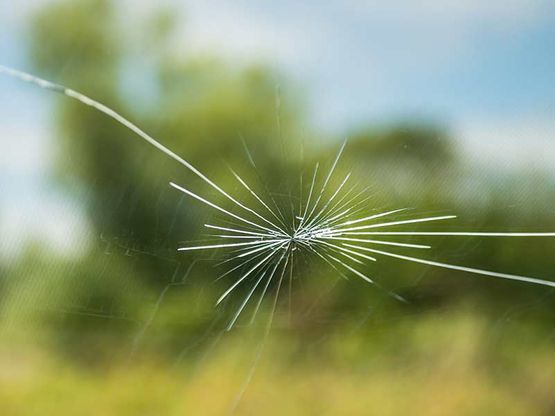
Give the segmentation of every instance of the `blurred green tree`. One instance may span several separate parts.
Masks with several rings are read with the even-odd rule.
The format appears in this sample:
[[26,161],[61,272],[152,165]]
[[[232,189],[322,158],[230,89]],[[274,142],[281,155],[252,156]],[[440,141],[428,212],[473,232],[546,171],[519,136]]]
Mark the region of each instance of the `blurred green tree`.
[[[260,65],[233,67],[211,57],[185,57],[176,59],[170,45],[174,21],[170,12],[163,10],[144,24],[146,30],[123,32],[115,5],[110,0],[86,0],[80,2],[62,1],[40,9],[30,24],[30,59],[39,74],[98,99],[132,120],[177,153],[183,156],[225,188],[234,190],[238,185],[225,165],[243,164],[248,160],[241,143],[243,137],[256,158],[261,175],[269,171],[267,187],[277,191],[283,184],[279,172],[288,168],[288,161],[281,156],[304,116],[299,99],[277,96],[276,87],[280,74]],[[57,177],[82,203],[92,222],[94,239],[91,252],[69,270],[65,269],[66,279],[55,278],[58,291],[73,291],[69,296],[57,296],[60,304],[72,298],[71,304],[102,313],[123,313],[147,322],[150,307],[167,283],[180,283],[192,259],[176,252],[177,242],[190,239],[200,230],[199,222],[207,218],[206,208],[193,200],[186,199],[167,185],[170,180],[180,181],[214,200],[219,200],[198,178],[145,143],[117,123],[94,110],[62,97],[56,103],[56,135],[60,147]],[[186,297],[170,296],[177,304],[171,323],[160,323],[172,329],[162,339],[179,338],[176,344],[181,345],[183,336],[201,331],[213,317],[212,308],[195,314],[187,304]],[[63,321],[64,331],[71,327],[82,335],[87,332],[94,337],[99,334],[90,314],[79,314]],[[214,280],[215,271],[200,264],[195,270],[203,282]],[[147,40],[140,52],[142,65],[135,66],[133,53],[135,40]],[[139,82],[128,86],[128,80],[136,79],[140,72]],[[276,98],[285,101],[278,112]],[[19,293],[33,283],[27,284],[12,292]],[[107,320],[104,324],[116,324],[119,329],[121,322]],[[78,291],[74,290],[74,280],[80,280]],[[129,320],[128,332],[137,326]]]
[[[286,93],[279,108],[276,104],[276,80],[283,78],[276,71],[261,65],[232,67],[216,57],[177,57],[173,46],[174,15],[166,9],[132,30],[122,26],[115,3],[108,0],[63,1],[41,8],[30,24],[29,51],[35,69],[44,76],[101,100],[142,127],[170,148],[197,166],[225,188],[236,192],[240,188],[228,170],[227,162],[243,174],[257,176],[245,167],[249,165],[240,139],[244,137],[257,163],[258,171],[274,194],[286,194],[298,183],[297,150],[293,151],[296,136],[307,129],[303,101],[294,93]],[[106,309],[149,322],[150,307],[169,282],[180,282],[192,258],[176,253],[176,243],[198,234],[207,210],[168,187],[169,180],[181,182],[216,201],[218,197],[193,175],[131,134],[134,134],[98,112],[62,97],[56,103],[56,136],[60,145],[57,177],[76,193],[91,221],[95,237],[90,253],[71,268],[53,268],[70,278],[55,281],[60,292],[74,291],[70,298],[105,314]],[[455,209],[460,173],[456,150],[444,129],[424,124],[400,124],[387,129],[368,129],[352,135],[343,164],[355,170],[360,186],[369,185],[382,195],[373,202],[376,206],[417,206],[420,210]],[[198,335],[214,315],[205,298],[168,294],[167,315],[159,322],[158,337],[178,349],[185,334]],[[338,287],[323,304],[330,316],[366,310],[373,291],[353,291],[353,285]],[[501,269],[505,263],[510,265],[515,252],[505,251],[497,241],[490,240],[463,258],[468,265],[485,266],[493,257]],[[385,262],[387,269],[379,274],[381,281],[392,278],[387,287],[413,283],[415,275],[423,269],[399,262]],[[447,285],[443,279],[453,273],[437,272],[432,275],[445,287],[440,295],[445,300],[469,290],[461,283]],[[68,325],[69,318],[62,323],[82,334],[87,331],[97,334],[89,316],[79,315]],[[529,256],[521,262],[523,272],[546,248],[524,243],[517,247]],[[305,160],[328,159],[331,153],[327,146],[305,148]],[[318,296],[319,280],[298,296],[298,304],[312,304]],[[201,282],[212,281],[216,271],[200,264],[194,272]],[[480,213],[493,223],[505,214],[500,204]],[[460,253],[460,242],[445,246],[444,253]],[[137,328],[135,322],[122,332],[128,336]],[[305,328],[314,322],[299,322],[299,328]],[[316,278],[333,272],[315,271]],[[501,286],[491,285],[487,297]],[[82,280],[76,291],[74,286],[77,275]],[[419,308],[418,297],[409,308]],[[484,286],[471,279],[475,289]],[[25,283],[25,288],[35,287],[34,283]],[[106,255],[118,258],[108,262]],[[215,284],[206,291],[219,289]],[[519,288],[506,289],[513,294]]]

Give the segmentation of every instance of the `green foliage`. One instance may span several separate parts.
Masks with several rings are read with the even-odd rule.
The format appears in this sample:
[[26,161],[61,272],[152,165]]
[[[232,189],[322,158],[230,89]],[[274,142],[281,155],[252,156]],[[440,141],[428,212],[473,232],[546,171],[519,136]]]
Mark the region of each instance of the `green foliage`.
[[[56,103],[55,129],[59,152],[57,179],[79,195],[92,225],[93,243],[89,253],[69,266],[54,258],[45,266],[46,253],[32,252],[0,282],[4,314],[19,321],[28,304],[47,305],[49,313],[33,313],[25,319],[37,326],[54,329],[58,347],[89,360],[127,352],[144,329],[140,346],[172,357],[193,341],[201,338],[217,313],[211,304],[236,275],[212,285],[220,270],[200,262],[189,276],[185,272],[193,259],[174,250],[181,241],[204,237],[199,228],[214,214],[167,186],[172,179],[220,203],[225,204],[198,179],[102,114],[62,97]],[[62,1],[41,9],[30,24],[29,53],[36,70],[51,79],[81,91],[116,109],[204,172],[224,188],[236,193],[240,188],[227,167],[228,163],[255,185],[260,174],[273,193],[298,195],[299,174],[302,170],[305,187],[313,169],[311,164],[299,165],[300,132],[309,131],[303,101],[293,86],[286,81],[282,97],[277,97],[277,80],[284,79],[275,69],[261,65],[237,67],[212,56],[182,57],[170,46],[175,21],[166,10],[135,30],[120,25],[114,3],[107,0]],[[370,128],[351,137],[340,169],[352,169],[360,187],[368,186],[376,196],[369,203],[377,209],[405,206],[418,208],[420,212],[450,211],[469,215],[466,227],[510,229],[513,210],[507,209],[514,191],[509,180],[504,189],[485,182],[481,191],[463,193],[465,171],[456,148],[444,129],[428,124],[401,124],[385,129]],[[401,321],[407,315],[433,311],[471,299],[478,310],[497,316],[517,303],[534,305],[521,314],[550,321],[549,302],[537,302],[544,290],[488,280],[386,260],[366,271],[384,286],[398,291],[410,301],[408,305],[396,304],[386,293],[356,280],[335,282],[336,274],[324,266],[303,265],[294,282],[290,338],[310,341],[366,314],[377,304],[383,315]],[[551,252],[545,244],[523,240],[506,245],[500,241],[467,239],[454,241],[436,240],[439,254],[455,262],[476,266],[550,277],[546,262]],[[555,223],[550,194],[535,195],[539,212],[521,204],[518,210],[521,228]],[[149,39],[143,52],[147,75],[134,87],[143,100],[132,99],[123,82],[136,76],[132,55],[136,40]],[[318,143],[308,135],[304,160],[329,160],[334,146]],[[252,170],[243,147],[243,137],[255,159],[258,172]],[[349,341],[370,351],[371,347],[363,338]],[[161,291],[170,287],[158,311],[156,307]],[[543,178],[530,178],[530,189],[543,182]],[[288,298],[279,305],[287,310]],[[421,337],[432,338],[433,329]],[[84,309],[67,310],[70,304]],[[395,323],[397,331],[408,328]]]

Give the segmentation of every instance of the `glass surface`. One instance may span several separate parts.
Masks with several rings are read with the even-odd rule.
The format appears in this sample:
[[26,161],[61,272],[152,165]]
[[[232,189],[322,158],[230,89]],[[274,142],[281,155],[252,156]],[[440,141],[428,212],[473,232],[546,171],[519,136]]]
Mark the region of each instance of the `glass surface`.
[[555,7],[548,1],[477,2],[332,2],[27,0],[0,4],[0,111],[0,413],[5,414],[318,414],[527,415],[555,413],[554,260],[555,238]]

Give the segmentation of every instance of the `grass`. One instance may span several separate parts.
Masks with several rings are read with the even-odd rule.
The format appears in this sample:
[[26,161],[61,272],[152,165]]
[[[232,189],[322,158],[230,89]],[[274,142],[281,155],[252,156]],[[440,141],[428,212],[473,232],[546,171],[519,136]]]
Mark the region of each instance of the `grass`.
[[[408,318],[385,331],[373,331],[371,325],[356,331],[345,328],[316,343],[303,341],[277,331],[271,336],[254,376],[237,409],[237,414],[256,415],[263,409],[266,415],[369,415],[533,415],[552,414],[555,409],[552,387],[555,383],[555,357],[552,340],[547,340],[527,325],[508,323],[501,326],[482,321],[477,314],[459,309],[444,314],[430,313]],[[220,415],[228,412],[251,366],[254,346],[244,337],[232,334],[205,356],[198,356],[178,367],[151,354],[138,356],[129,362],[116,359],[101,366],[86,367],[34,346],[4,347],[0,356],[0,413],[8,415],[100,415]]]

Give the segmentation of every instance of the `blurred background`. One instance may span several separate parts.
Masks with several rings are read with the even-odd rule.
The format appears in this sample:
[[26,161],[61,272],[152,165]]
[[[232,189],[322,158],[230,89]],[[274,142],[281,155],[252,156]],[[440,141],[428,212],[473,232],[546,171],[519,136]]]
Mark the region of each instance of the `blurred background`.
[[[550,415],[555,413],[555,292],[547,288],[381,259],[363,271],[407,299],[406,305],[353,276],[347,282],[325,264],[314,262],[298,268],[291,290],[280,297],[269,337],[263,335],[272,305],[268,300],[254,323],[244,319],[229,333],[223,330],[248,288],[238,288],[235,300],[216,308],[213,304],[238,274],[217,281],[226,253],[178,254],[179,245],[207,237],[201,225],[221,217],[167,185],[174,180],[215,201],[220,199],[195,176],[105,116],[66,98],[6,77],[0,77],[0,413],[7,415],[64,414],[116,415],[303,414]],[[555,231],[555,4],[549,0],[384,2],[344,1],[313,2],[78,0],[22,0],[0,4],[0,62],[71,87],[115,108],[231,192],[243,196],[227,165],[272,190],[277,199],[304,179],[305,187],[316,160],[329,167],[343,139],[349,138],[339,171],[353,170],[358,187],[371,189],[370,209],[414,208],[419,213],[449,213],[460,217],[449,224],[428,226],[427,230],[533,232]],[[419,237],[413,240],[434,245],[429,259],[554,280],[554,239],[542,238]]]

